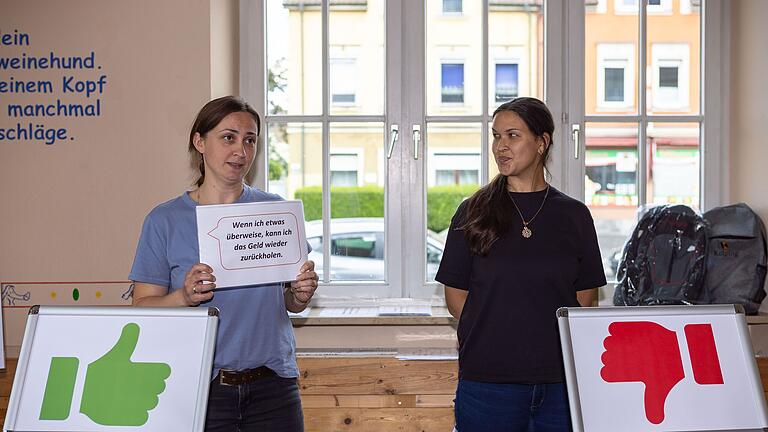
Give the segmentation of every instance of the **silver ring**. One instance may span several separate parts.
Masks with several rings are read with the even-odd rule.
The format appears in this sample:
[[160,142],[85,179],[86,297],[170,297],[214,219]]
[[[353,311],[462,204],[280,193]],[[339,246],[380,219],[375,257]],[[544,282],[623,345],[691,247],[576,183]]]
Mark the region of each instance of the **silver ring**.
[[193,291],[192,289],[193,294],[197,294],[197,290],[195,286],[193,286]]

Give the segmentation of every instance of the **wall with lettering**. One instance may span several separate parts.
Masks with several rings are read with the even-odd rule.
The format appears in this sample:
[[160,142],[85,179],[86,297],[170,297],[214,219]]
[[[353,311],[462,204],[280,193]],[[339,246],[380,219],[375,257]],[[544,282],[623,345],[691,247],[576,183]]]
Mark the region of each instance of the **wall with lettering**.
[[153,206],[182,192],[192,181],[186,150],[189,128],[197,111],[210,97],[210,0],[61,1],[51,0],[3,0],[0,22],[0,250],[0,281],[7,353],[13,357],[20,345],[27,309],[34,304],[109,305],[129,304],[130,284],[127,279],[143,217]]

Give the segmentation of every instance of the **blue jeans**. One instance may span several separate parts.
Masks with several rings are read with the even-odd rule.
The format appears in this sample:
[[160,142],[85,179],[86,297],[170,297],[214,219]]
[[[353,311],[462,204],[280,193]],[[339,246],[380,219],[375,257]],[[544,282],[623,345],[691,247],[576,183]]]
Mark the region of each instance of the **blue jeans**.
[[476,382],[460,379],[457,387],[455,407],[456,428],[458,432],[503,432],[561,432],[571,431],[571,424],[567,392],[563,383],[545,384],[507,384]]
[[261,431],[300,432],[304,430],[301,402],[296,378],[283,378],[275,375],[264,377],[249,383],[231,386],[220,384],[217,378],[210,385],[205,429],[206,432],[234,432]]

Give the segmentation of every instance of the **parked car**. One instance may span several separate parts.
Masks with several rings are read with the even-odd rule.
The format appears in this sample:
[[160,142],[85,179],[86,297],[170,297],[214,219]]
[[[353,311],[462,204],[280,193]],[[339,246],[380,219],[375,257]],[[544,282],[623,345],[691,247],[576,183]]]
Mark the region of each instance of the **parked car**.
[[[384,280],[384,218],[336,218],[331,220],[330,232],[331,240],[330,250],[331,256],[330,280]],[[323,243],[322,239],[323,229],[322,220],[306,221],[306,230],[307,240],[313,249],[308,258],[316,262],[316,272],[322,276],[323,268]],[[427,263],[427,280],[433,280],[438,268],[443,252],[444,244],[438,235],[430,231],[427,237],[426,257]]]

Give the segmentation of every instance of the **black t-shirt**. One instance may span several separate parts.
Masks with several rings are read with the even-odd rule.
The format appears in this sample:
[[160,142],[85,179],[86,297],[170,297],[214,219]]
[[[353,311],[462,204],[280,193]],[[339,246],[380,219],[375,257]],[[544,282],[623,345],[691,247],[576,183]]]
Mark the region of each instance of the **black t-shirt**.
[[[500,205],[495,211],[506,211],[515,213],[510,227],[493,245],[488,254],[483,257],[471,253],[466,243],[464,231],[455,228],[462,225],[466,210],[466,201],[460,205],[452,221],[440,266],[435,279],[447,286],[468,291],[458,328],[459,350],[459,376],[464,379],[485,382],[514,383],[551,383],[565,381],[556,315],[557,308],[565,306],[578,306],[576,291],[603,286],[606,282],[593,220],[587,207],[582,203],[551,187],[540,212],[529,225],[533,235],[527,239],[521,235],[523,224],[511,200]],[[527,220],[535,214],[545,197],[545,190],[527,193],[510,193]]]

